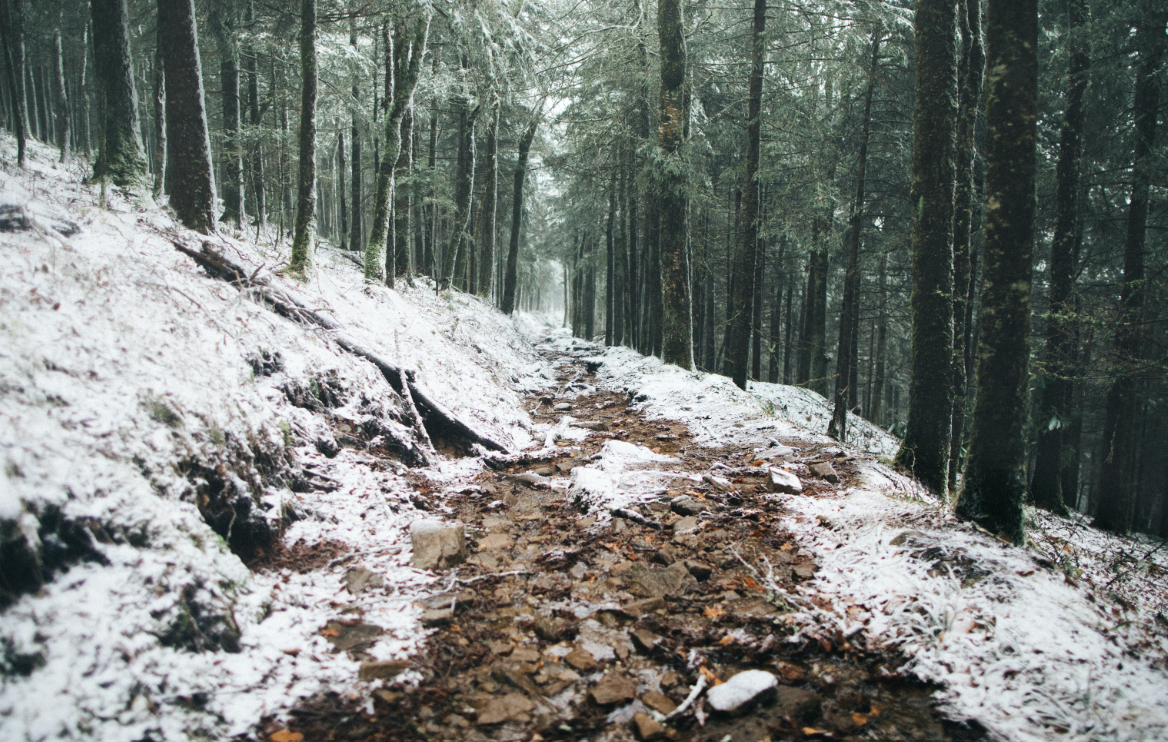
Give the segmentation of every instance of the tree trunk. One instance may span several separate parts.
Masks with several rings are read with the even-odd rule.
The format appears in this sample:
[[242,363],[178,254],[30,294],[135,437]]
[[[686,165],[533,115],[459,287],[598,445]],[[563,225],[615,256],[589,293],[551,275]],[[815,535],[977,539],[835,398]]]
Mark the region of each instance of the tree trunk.
[[605,295],[605,346],[614,346],[614,329],[616,297],[615,281],[614,228],[616,209],[616,170],[614,169],[610,177],[608,206],[605,233],[606,280]]
[[337,155],[337,181],[336,188],[339,198],[339,207],[338,211],[340,226],[339,234],[341,243],[341,249],[345,251],[349,250],[348,239],[349,232],[348,223],[348,212],[344,181],[346,173],[345,146],[343,127],[338,131]]
[[1137,32],[1140,59],[1137,71],[1133,108],[1136,132],[1133,162],[1132,186],[1125,243],[1123,279],[1115,342],[1119,371],[1108,392],[1103,435],[1103,459],[1100,473],[1101,499],[1095,526],[1119,534],[1131,531],[1133,506],[1135,501],[1135,464],[1137,445],[1135,429],[1138,415],[1137,380],[1134,369],[1142,356],[1142,331],[1139,325],[1145,296],[1145,250],[1150,184],[1155,165],[1153,156],[1160,91],[1157,76],[1165,45],[1165,14],[1161,11],[1141,20]]
[[457,101],[459,121],[458,144],[458,158],[455,177],[455,212],[445,256],[440,282],[440,288],[446,288],[455,283],[456,270],[459,266],[459,258],[469,219],[474,177],[475,158],[474,145],[474,126],[478,111],[477,106],[473,111],[469,110],[469,101],[464,99]]
[[527,129],[519,140],[517,165],[513,178],[513,195],[511,229],[504,284],[502,311],[506,314],[513,314],[515,307],[515,294],[517,280],[519,241],[523,207],[523,191],[530,149],[540,120],[540,113],[537,111]]
[[478,241],[479,249],[479,268],[477,292],[480,297],[489,298],[492,288],[495,260],[495,227],[497,204],[498,181],[497,172],[498,145],[499,106],[497,102],[493,107],[492,118],[487,134],[486,170],[484,174],[484,192],[480,208],[482,229]]
[[856,370],[853,360],[856,349],[855,336],[859,321],[859,253],[860,231],[862,223],[872,101],[877,74],[879,45],[882,31],[878,25],[872,36],[872,52],[865,98],[864,114],[857,168],[857,188],[850,221],[848,254],[845,278],[844,299],[841,314],[837,357],[835,394],[833,415],[827,430],[827,435],[840,441],[846,441],[847,419],[849,400],[855,393],[855,385],[852,379]]
[[1030,492],[1037,505],[1061,514],[1074,504],[1074,496],[1065,499],[1061,484],[1064,452],[1064,432],[1070,422],[1070,408],[1074,392],[1070,359],[1074,351],[1073,327],[1064,318],[1073,311],[1072,300],[1076,232],[1076,212],[1085,110],[1083,100],[1088,80],[1089,60],[1089,42],[1085,30],[1088,14],[1085,0],[1068,0],[1067,7],[1069,17],[1067,91],[1056,172],[1056,224],[1051,246],[1050,306],[1047,328],[1047,343],[1044,355],[1045,368],[1037,418],[1036,457]]
[[242,127],[239,88],[239,53],[236,26],[235,6],[233,0],[213,0],[209,17],[212,31],[216,38],[220,59],[220,81],[222,101],[222,122],[224,134],[224,148],[222,158],[223,180],[220,191],[225,206],[220,220],[234,225],[237,229],[241,228],[243,208],[242,200],[243,188],[242,152],[239,143],[239,135]]
[[411,224],[411,200],[410,189],[401,187],[400,183],[409,178],[412,168],[413,110],[411,103],[401,121],[401,142],[400,151],[396,164],[394,180],[394,271],[396,277],[405,277],[410,271],[410,256],[409,243]]
[[659,260],[660,291],[655,292],[654,301],[658,304],[659,348],[663,362],[691,370],[693,365],[689,270],[687,253],[686,182],[681,160],[687,109],[685,102],[686,68],[686,53],[681,0],[659,0],[657,19],[661,61],[661,78],[658,129],[658,141],[663,159],[668,163],[669,176],[662,174],[658,187],[658,238],[656,249]]
[[60,151],[60,162],[64,162],[68,151],[68,139],[70,115],[69,101],[67,96],[63,60],[62,37],[59,18],[53,41],[53,63],[55,94],[55,106],[57,145]]
[[[141,143],[137,98],[134,84],[133,65],[130,53],[126,0],[93,0],[91,4],[95,45],[95,71],[102,111],[101,129],[103,133],[101,147],[95,168],[95,178],[108,178],[114,185],[132,189],[140,185],[147,171],[147,164]],[[160,0],[160,10],[163,5],[178,0]],[[172,50],[167,50],[171,57],[179,55]]]
[[315,167],[317,82],[316,37],[316,0],[301,0],[300,59],[301,63],[302,93],[299,138],[299,165],[297,199],[289,273],[294,277],[303,278],[311,262],[311,251],[314,243],[316,174]]
[[983,294],[978,346],[978,387],[964,478],[956,509],[958,515],[1016,543],[1023,544],[1023,504],[1026,493],[1024,429],[1027,415],[1032,256],[1034,242],[1038,19],[1037,0],[990,0],[987,21],[987,130],[986,225],[984,247]]
[[622,162],[620,166],[618,203],[617,204],[617,229],[616,246],[617,252],[614,270],[616,285],[615,289],[613,330],[614,334],[614,344],[621,345],[627,342],[626,320],[629,304],[629,296],[628,277],[629,273],[627,208],[628,202],[628,185],[627,170],[624,166],[623,159],[625,149],[622,145]]
[[955,167],[955,127],[957,107],[956,3],[952,0],[919,0],[916,5],[915,24],[916,47],[912,174],[910,202],[913,207],[911,236],[913,292],[911,298],[912,326],[912,368],[908,425],[895,463],[912,473],[932,493],[944,493],[947,488],[953,401],[952,378],[953,331],[953,206]]
[[[215,230],[214,212],[215,191],[198,47],[193,0],[158,0],[159,38],[164,50],[166,140],[168,147],[170,204],[181,222],[189,228],[207,234]],[[94,25],[95,38],[100,38],[102,34],[95,12]],[[109,143],[109,130],[107,126],[105,140]],[[136,124],[133,133],[136,148]]]
[[826,398],[828,392],[826,340],[827,288],[829,266],[827,248],[819,243],[824,229],[822,217],[815,217],[815,223],[813,227],[815,248],[810,256],[811,265],[808,304],[808,347],[810,366],[809,388]]
[[882,255],[880,259],[878,285],[880,308],[878,316],[876,350],[875,375],[868,417],[877,426],[881,426],[882,405],[885,385],[887,336],[887,298],[886,257]]
[[[386,252],[389,236],[391,206],[394,195],[394,174],[402,146],[402,121],[412,104],[414,91],[419,77],[421,59],[425,51],[429,25],[428,18],[418,17],[400,21],[393,33],[393,42],[385,52],[393,59],[392,95],[386,95],[389,103],[385,118],[386,149],[380,165],[376,186],[371,230],[364,257],[365,281],[370,282],[385,282],[392,287],[395,270],[386,271],[387,259]],[[387,74],[387,85],[391,82]]]
[[[266,206],[263,155],[263,146],[258,132],[261,122],[261,114],[259,106],[259,86],[257,68],[258,50],[253,46],[248,49],[244,59],[244,67],[247,78],[249,122],[255,140],[251,145],[248,155],[248,169],[253,195],[253,208],[257,227],[261,228],[266,225]],[[254,1],[248,0],[246,19],[249,29],[254,26]]]
[[23,168],[25,163],[25,150],[29,127],[25,92],[24,67],[23,0],[0,0],[0,39],[3,43],[6,66],[13,103],[14,134],[17,140],[17,165]]
[[156,31],[156,52],[155,56],[153,102],[156,146],[154,156],[154,172],[153,194],[156,199],[162,195],[166,181],[168,144],[166,136],[166,118],[165,111],[166,101],[164,48],[161,42],[161,26]]

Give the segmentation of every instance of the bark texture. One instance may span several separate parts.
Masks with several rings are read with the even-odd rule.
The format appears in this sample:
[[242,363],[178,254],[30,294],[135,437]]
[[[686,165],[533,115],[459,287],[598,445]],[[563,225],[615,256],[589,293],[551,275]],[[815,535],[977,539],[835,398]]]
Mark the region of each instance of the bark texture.
[[[94,174],[95,178],[108,178],[116,187],[135,188],[141,185],[147,170],[147,163],[141,143],[137,96],[134,81],[133,66],[130,51],[126,0],[92,0],[91,6],[94,37],[95,75],[101,103],[101,129],[103,136]],[[162,6],[174,0],[160,0],[160,12]]]
[[524,199],[523,192],[530,150],[540,119],[538,111],[520,139],[518,149],[518,159],[513,179],[513,195],[511,229],[503,291],[502,310],[506,315],[514,312],[517,281],[520,234]]
[[987,196],[982,305],[977,354],[978,389],[965,471],[956,510],[958,515],[1016,543],[1023,543],[1023,504],[1026,493],[1024,425],[1027,417],[1032,259],[1034,237],[1038,19],[1037,0],[990,0],[987,21]]
[[483,177],[484,190],[480,208],[480,226],[477,241],[479,252],[479,269],[477,285],[477,294],[481,297],[488,298],[492,292],[495,260],[495,228],[498,182],[497,174],[499,107],[496,103],[491,112],[492,117],[487,133],[485,160],[485,171]]
[[299,139],[299,168],[296,206],[289,274],[303,278],[310,264],[315,231],[316,183],[315,153],[316,137],[317,65],[315,44],[316,38],[316,0],[301,0],[300,56],[302,84]]

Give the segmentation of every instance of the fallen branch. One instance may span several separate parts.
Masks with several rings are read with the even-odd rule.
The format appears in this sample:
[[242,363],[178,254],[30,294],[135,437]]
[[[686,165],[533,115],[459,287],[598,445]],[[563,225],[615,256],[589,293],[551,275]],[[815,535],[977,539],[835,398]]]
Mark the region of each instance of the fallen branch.
[[629,520],[641,525],[653,528],[660,531],[664,529],[664,525],[656,521],[651,520],[631,510],[623,508],[614,508],[609,511],[614,516]]
[[707,681],[705,675],[699,673],[699,678],[682,704],[664,717],[667,719],[675,717],[687,710],[697,699],[701,693],[707,686]]

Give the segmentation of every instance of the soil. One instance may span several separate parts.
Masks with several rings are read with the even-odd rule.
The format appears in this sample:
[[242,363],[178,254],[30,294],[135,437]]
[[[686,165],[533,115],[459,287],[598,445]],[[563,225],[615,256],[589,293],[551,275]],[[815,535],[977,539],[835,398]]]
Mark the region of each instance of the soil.
[[[347,740],[456,740],[651,739],[743,741],[802,739],[871,740],[985,740],[982,728],[948,720],[933,707],[933,689],[903,672],[900,656],[863,653],[843,636],[793,637],[784,592],[814,577],[815,562],[781,526],[782,502],[766,491],[765,466],[756,466],[749,450],[698,447],[684,424],[640,415],[625,394],[602,389],[580,358],[595,351],[573,355],[543,349],[557,367],[560,394],[532,396],[527,407],[537,421],[558,422],[557,404],[572,404],[571,416],[595,428],[583,441],[558,441],[557,451],[545,456],[493,457],[489,470],[453,489],[429,482],[423,469],[411,474],[421,503],[445,489],[444,502],[467,527],[469,557],[448,590],[423,602],[425,624],[434,629],[425,653],[408,664],[425,679],[416,687],[381,686],[368,696],[325,693],[292,710],[290,724],[264,720],[264,739]],[[678,459],[657,498],[609,519],[590,512],[570,492],[521,473],[560,478],[586,462],[611,438],[638,443]],[[719,684],[745,669],[764,669],[779,678],[779,689],[735,716],[717,716],[703,698],[662,725],[649,718],[682,704],[695,683]],[[831,461],[842,482],[837,485],[810,476],[807,467],[797,467],[806,497],[821,495],[847,485],[855,462],[838,450],[811,450],[805,441],[793,441],[799,463]],[[324,629],[338,647],[359,659],[369,643],[359,617],[339,616]],[[316,562],[335,555],[329,548],[301,556]],[[287,552],[278,557],[288,567],[298,554]],[[407,666],[400,662],[384,671],[392,675]]]

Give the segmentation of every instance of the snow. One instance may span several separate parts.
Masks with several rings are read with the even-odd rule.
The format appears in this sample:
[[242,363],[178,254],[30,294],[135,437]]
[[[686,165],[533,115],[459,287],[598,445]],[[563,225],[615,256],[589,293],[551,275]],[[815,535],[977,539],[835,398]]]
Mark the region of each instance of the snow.
[[715,686],[707,691],[707,700],[714,711],[725,713],[730,713],[751,702],[759,696],[776,688],[778,683],[777,678],[770,672],[759,670],[747,670],[738,673],[724,683]]
[[608,440],[602,446],[594,466],[573,467],[570,476],[570,488],[582,501],[594,508],[609,509],[623,507],[631,503],[647,499],[658,494],[663,488],[656,486],[663,477],[673,477],[672,473],[660,471],[661,467],[677,460],[673,457],[657,453],[643,446],[619,440]]
[[[829,402],[814,392],[789,386],[751,383],[749,392],[738,389],[726,378],[666,365],[625,348],[591,348],[589,360],[601,364],[596,376],[612,388],[627,390],[645,415],[685,421],[700,444],[772,448],[779,437],[801,449],[829,446],[877,458],[858,460],[852,486],[831,496],[778,495],[790,514],[782,520],[820,567],[815,577],[784,597],[798,609],[784,617],[794,641],[848,642],[869,650],[898,652],[907,659],[904,671],[940,686],[937,696],[941,708],[956,719],[976,719],[1000,740],[1154,740],[1168,738],[1168,556],[1146,537],[1119,538],[1087,528],[1082,517],[1063,518],[1028,509],[1029,546],[1017,548],[954,518],[950,506],[937,501],[910,479],[881,463],[894,455],[899,441],[867,422],[851,418],[846,446],[822,435],[832,414]],[[557,349],[586,352],[547,328]]]
[[[36,530],[53,508],[69,523],[92,524],[91,554],[4,609],[0,631],[0,738],[13,739],[179,740],[253,734],[261,716],[283,714],[300,699],[325,690],[343,692],[356,686],[358,663],[331,647],[321,629],[345,610],[384,630],[369,652],[376,661],[410,656],[426,641],[416,601],[431,591],[435,576],[410,567],[409,524],[418,517],[402,466],[350,445],[329,458],[314,443],[374,421],[393,433],[411,433],[396,420],[400,403],[376,367],[339,349],[328,330],[306,328],[275,315],[247,292],[210,278],[171,245],[171,236],[196,247],[203,238],[185,230],[153,202],[111,190],[103,207],[99,189],[81,184],[87,169],[77,161],[57,166],[55,152],[30,141],[28,168],[0,170],[0,202],[20,204],[35,222],[31,231],[0,234],[6,258],[0,277],[0,460],[0,515],[34,544],[58,535]],[[416,369],[418,382],[438,401],[484,433],[516,450],[535,442],[519,394],[546,388],[554,374],[513,324],[471,296],[439,294],[426,282],[393,290],[363,285],[360,269],[339,251],[318,245],[315,268],[305,283],[288,283],[270,272],[287,261],[288,251],[264,233],[258,246],[224,233],[209,240],[216,248],[339,323],[347,336],[402,367]],[[334,549],[316,569],[251,572],[207,524],[198,508],[189,461],[224,473],[224,487],[252,497],[276,529],[284,512],[296,515],[283,534],[288,549]],[[168,631],[189,621],[192,609],[239,630],[239,651],[194,651],[162,641]],[[340,389],[340,405],[314,411],[291,405],[286,389],[325,383]],[[359,566],[381,575],[386,582],[352,597],[345,589],[344,574]],[[264,474],[264,460],[276,471],[300,472],[315,485],[293,493],[286,476]],[[276,352],[280,368],[265,376],[247,360]],[[58,215],[82,227],[68,238],[51,227]],[[14,140],[1,136],[0,160],[14,162]],[[451,472],[463,463],[440,461]]]

